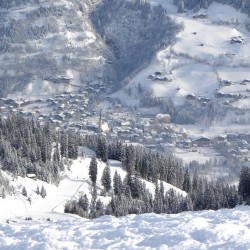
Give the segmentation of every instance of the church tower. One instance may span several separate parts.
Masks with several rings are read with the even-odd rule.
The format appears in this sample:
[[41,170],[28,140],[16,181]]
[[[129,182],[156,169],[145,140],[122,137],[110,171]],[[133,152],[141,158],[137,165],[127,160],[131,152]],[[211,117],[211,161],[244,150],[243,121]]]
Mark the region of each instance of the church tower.
[[100,109],[99,121],[98,126],[98,132],[101,133],[102,133],[102,110]]

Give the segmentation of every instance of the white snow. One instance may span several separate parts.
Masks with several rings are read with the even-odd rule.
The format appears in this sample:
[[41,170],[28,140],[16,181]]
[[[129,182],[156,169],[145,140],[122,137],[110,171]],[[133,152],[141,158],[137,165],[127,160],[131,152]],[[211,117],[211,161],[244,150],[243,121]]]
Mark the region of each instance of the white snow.
[[217,211],[185,212],[177,215],[157,214],[130,215],[121,218],[117,218],[110,216],[104,216],[95,220],[77,219],[54,221],[37,220],[29,221],[18,219],[14,221],[10,219],[9,224],[4,221],[0,221],[0,243],[1,249],[65,249],[153,249],[245,249],[249,249],[250,241],[250,211],[248,206],[241,206],[231,210],[227,209]]

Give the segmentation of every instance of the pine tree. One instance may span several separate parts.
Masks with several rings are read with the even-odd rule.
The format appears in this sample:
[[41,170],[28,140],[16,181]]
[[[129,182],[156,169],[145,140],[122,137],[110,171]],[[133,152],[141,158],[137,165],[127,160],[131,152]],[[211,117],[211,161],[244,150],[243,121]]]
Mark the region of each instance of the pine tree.
[[89,175],[90,179],[94,185],[95,183],[96,185],[97,175],[97,163],[96,156],[94,155],[91,160],[89,167]]
[[89,215],[91,219],[96,218],[96,206],[97,192],[96,185],[93,185],[92,196],[92,197],[90,205],[90,211]]
[[99,217],[105,214],[105,211],[103,202],[99,199],[98,199],[96,203],[96,217]]
[[153,211],[158,214],[163,212],[163,198],[161,194],[161,192],[157,183],[155,185],[154,205]]
[[5,190],[4,186],[2,189],[1,196],[4,200],[6,197]]
[[68,140],[68,157],[71,159],[77,159],[78,153],[78,149],[76,139],[73,135],[71,135]]
[[106,137],[98,137],[97,142],[97,147],[96,154],[97,158],[102,160],[103,162],[107,162],[108,158],[108,145]]
[[117,172],[116,170],[114,176],[113,181],[113,185],[114,195],[121,195],[123,192],[123,184],[120,176]]
[[22,195],[26,197],[27,197],[27,191],[25,187],[23,187],[22,191]]
[[239,183],[238,190],[239,194],[242,196],[244,201],[248,203],[250,202],[250,169],[247,167],[243,167],[241,170]]
[[89,207],[89,202],[88,198],[86,194],[84,194],[84,195],[80,197],[79,202],[79,204],[83,210],[84,211],[88,211]]
[[184,175],[183,190],[188,193],[189,193],[190,190],[191,192],[191,184],[190,177],[188,169],[187,168]]
[[106,166],[103,171],[102,177],[101,180],[103,186],[106,192],[110,192],[109,191],[111,188],[111,180],[110,167],[108,166]]
[[36,189],[36,194],[39,195],[40,195],[40,190],[38,185]]
[[41,190],[40,194],[42,198],[45,198],[46,194],[47,195],[46,190],[43,185],[41,188]]

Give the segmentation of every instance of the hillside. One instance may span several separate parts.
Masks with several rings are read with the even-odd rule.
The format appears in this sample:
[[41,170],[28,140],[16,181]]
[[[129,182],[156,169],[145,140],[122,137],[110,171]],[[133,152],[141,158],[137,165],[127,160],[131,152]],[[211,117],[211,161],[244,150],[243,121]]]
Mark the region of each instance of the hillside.
[[[3,176],[9,180],[9,185],[14,187],[14,195],[9,195],[4,199],[0,199],[0,203],[1,211],[0,220],[32,217],[32,219],[40,220],[49,218],[59,220],[70,219],[74,217],[74,215],[64,213],[64,208],[67,201],[79,198],[82,194],[86,194],[91,201],[92,184],[88,174],[91,157],[94,152],[85,148],[84,150],[87,154],[87,158],[80,157],[76,160],[74,160],[69,170],[67,170],[61,174],[62,180],[58,186],[39,180],[34,180],[30,178],[17,177],[14,182],[10,175],[3,173]],[[105,163],[98,161],[97,189],[98,197],[106,206],[111,199],[110,195],[105,197],[101,194],[103,189],[101,182],[102,173],[106,165]],[[113,180],[116,171],[121,177],[123,181],[127,174],[121,167],[121,162],[109,160],[109,165],[111,169],[111,179]],[[171,185],[164,182],[165,192],[172,188],[181,195],[187,196],[185,192]],[[145,185],[153,195],[155,192],[155,186],[154,184],[144,180]],[[36,192],[37,187],[41,188],[43,185],[46,190],[47,195],[43,198],[38,194]],[[27,191],[27,197],[21,194],[24,186]],[[28,197],[32,200],[29,203]]]
[[[3,0],[0,4],[0,12],[1,16],[0,25],[0,60],[1,64],[0,69],[0,96],[7,96],[7,94],[20,92],[29,96],[58,94],[66,91],[71,92],[77,91],[92,82],[101,82],[108,85],[110,90],[118,88],[126,78],[149,62],[158,48],[171,42],[178,29],[176,25],[168,18],[163,9],[159,7],[151,8],[149,4],[141,4],[123,1],[116,1],[112,3],[108,1],[92,1],[86,0],[82,1],[74,0],[67,1],[63,0],[52,1],[46,0],[35,1],[31,0],[20,2]],[[155,32],[160,23],[164,24],[160,32]],[[133,47],[131,54],[127,53],[129,47]],[[147,53],[142,52],[147,47]]]
[[[121,102],[126,105],[144,108],[146,107],[151,108],[157,107],[159,111],[171,114],[174,123],[188,124],[199,124],[200,127],[205,126],[223,126],[226,124],[240,124],[244,125],[249,123],[249,82],[249,32],[247,28],[249,17],[230,6],[217,3],[213,3],[206,9],[201,9],[197,12],[189,10],[184,13],[177,13],[177,8],[171,5],[171,1],[158,1],[155,3],[161,3],[171,15],[170,15],[175,21],[183,26],[183,30],[177,35],[177,42],[173,45],[159,51],[150,65],[144,69],[130,81],[129,85],[112,96],[120,98]],[[142,91],[138,92],[138,83],[140,83]],[[154,75],[157,71],[161,75],[157,77]],[[236,41],[238,37],[243,41]],[[171,104],[176,109],[171,109]],[[154,105],[158,102],[160,105]]]

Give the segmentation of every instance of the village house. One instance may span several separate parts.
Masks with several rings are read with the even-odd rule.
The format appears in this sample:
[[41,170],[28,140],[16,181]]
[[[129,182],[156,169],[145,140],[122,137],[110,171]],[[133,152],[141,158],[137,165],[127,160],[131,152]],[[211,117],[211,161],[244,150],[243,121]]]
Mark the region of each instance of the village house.
[[192,141],[192,145],[194,146],[201,147],[207,147],[211,146],[211,139],[207,137],[202,136],[202,137],[199,138]]

